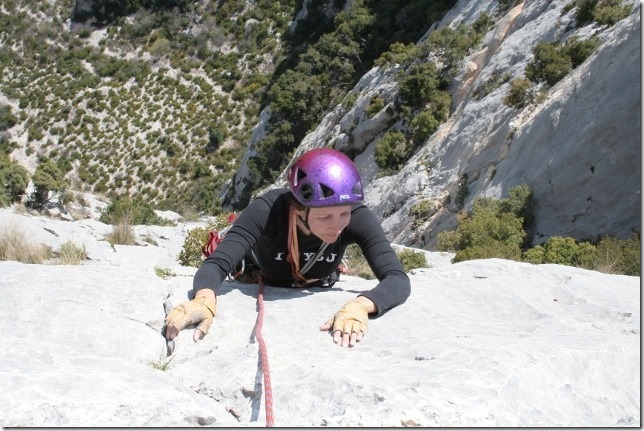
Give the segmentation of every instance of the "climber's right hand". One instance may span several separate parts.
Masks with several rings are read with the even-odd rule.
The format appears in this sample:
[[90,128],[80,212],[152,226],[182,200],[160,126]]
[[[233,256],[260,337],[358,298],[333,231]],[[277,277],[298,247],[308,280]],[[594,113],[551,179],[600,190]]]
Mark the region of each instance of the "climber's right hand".
[[165,336],[167,340],[172,340],[180,333],[178,332],[193,324],[198,324],[193,335],[193,340],[196,342],[204,337],[211,325],[216,314],[216,303],[214,299],[198,293],[194,299],[183,303],[177,306],[167,315],[165,320],[166,326]]

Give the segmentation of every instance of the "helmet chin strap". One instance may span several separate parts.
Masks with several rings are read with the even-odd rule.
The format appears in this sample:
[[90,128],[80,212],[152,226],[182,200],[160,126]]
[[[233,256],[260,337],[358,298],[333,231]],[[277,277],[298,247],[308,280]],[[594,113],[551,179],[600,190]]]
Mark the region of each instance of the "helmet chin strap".
[[305,212],[305,218],[301,218],[303,217],[298,215],[298,217],[303,224],[307,230],[311,231],[308,221],[309,216],[309,212],[310,208],[308,207],[306,207]]

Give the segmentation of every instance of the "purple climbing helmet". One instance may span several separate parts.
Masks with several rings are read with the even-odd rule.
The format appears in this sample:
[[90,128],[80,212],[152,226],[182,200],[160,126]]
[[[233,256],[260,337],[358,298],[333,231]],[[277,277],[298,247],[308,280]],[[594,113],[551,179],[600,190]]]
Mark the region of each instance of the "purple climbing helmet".
[[301,155],[291,166],[288,171],[288,177],[289,187],[296,200],[306,207],[323,207],[345,205],[349,205],[363,201],[363,190],[360,175],[357,168],[350,158],[338,151],[328,148],[317,148],[309,151]]

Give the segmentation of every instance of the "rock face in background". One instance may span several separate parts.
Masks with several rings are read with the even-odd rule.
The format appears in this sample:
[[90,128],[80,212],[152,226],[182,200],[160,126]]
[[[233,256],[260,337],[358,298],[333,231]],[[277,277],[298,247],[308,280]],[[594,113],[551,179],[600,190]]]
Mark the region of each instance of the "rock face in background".
[[[526,183],[536,196],[534,244],[543,243],[551,236],[569,236],[579,240],[595,240],[600,234],[627,238],[640,229],[641,156],[640,9],[638,5],[629,17],[608,28],[595,25],[577,27],[573,11],[561,14],[568,1],[537,0],[520,4],[508,12],[484,38],[483,48],[463,60],[463,73],[452,82],[453,103],[451,116],[395,176],[379,177],[373,154],[376,143],[392,127],[386,108],[370,119],[364,111],[372,97],[377,93],[390,105],[397,93],[395,69],[370,71],[352,91],[358,101],[350,111],[339,105],[323,119],[318,127],[303,140],[297,154],[311,148],[327,145],[360,153],[355,159],[365,179],[367,203],[380,217],[390,239],[397,243],[431,250],[440,231],[455,229],[458,207],[454,203],[461,178],[467,174],[469,193],[465,202],[465,210],[479,197],[505,198],[512,187]],[[604,43],[590,58],[547,92],[545,100],[521,110],[505,106],[502,101],[510,88],[507,82],[481,99],[472,95],[495,74],[509,74],[511,79],[523,77],[526,64],[532,59],[532,48],[539,42],[564,42],[572,36],[586,37],[597,34]],[[460,1],[439,25],[471,24],[481,13],[493,10],[495,1]],[[425,223],[414,230],[407,228],[411,225],[410,207],[422,200],[432,200],[434,211]],[[278,180],[274,186],[284,186],[283,180]],[[234,179],[243,183],[243,174]]]
[[249,142],[249,144],[240,164],[240,168],[235,174],[229,183],[225,186],[229,195],[228,201],[233,205],[239,204],[245,195],[250,193],[249,188],[249,183],[246,179],[250,175],[247,162],[249,158],[254,156],[256,153],[254,148],[256,143],[265,137],[266,120],[270,117],[270,112],[267,107],[261,114],[258,122],[255,126]]

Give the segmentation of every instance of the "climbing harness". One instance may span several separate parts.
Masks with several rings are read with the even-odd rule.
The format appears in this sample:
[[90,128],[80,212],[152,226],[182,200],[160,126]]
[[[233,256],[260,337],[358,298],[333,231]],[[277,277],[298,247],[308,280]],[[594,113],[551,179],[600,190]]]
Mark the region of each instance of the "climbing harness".
[[264,313],[264,303],[263,299],[264,293],[264,284],[262,275],[258,274],[258,284],[259,286],[257,302],[258,308],[258,314],[255,329],[255,334],[259,344],[259,351],[264,384],[264,396],[265,402],[266,424],[267,427],[273,427],[274,420],[273,409],[272,389],[271,384],[267,348],[261,331],[262,329]]

